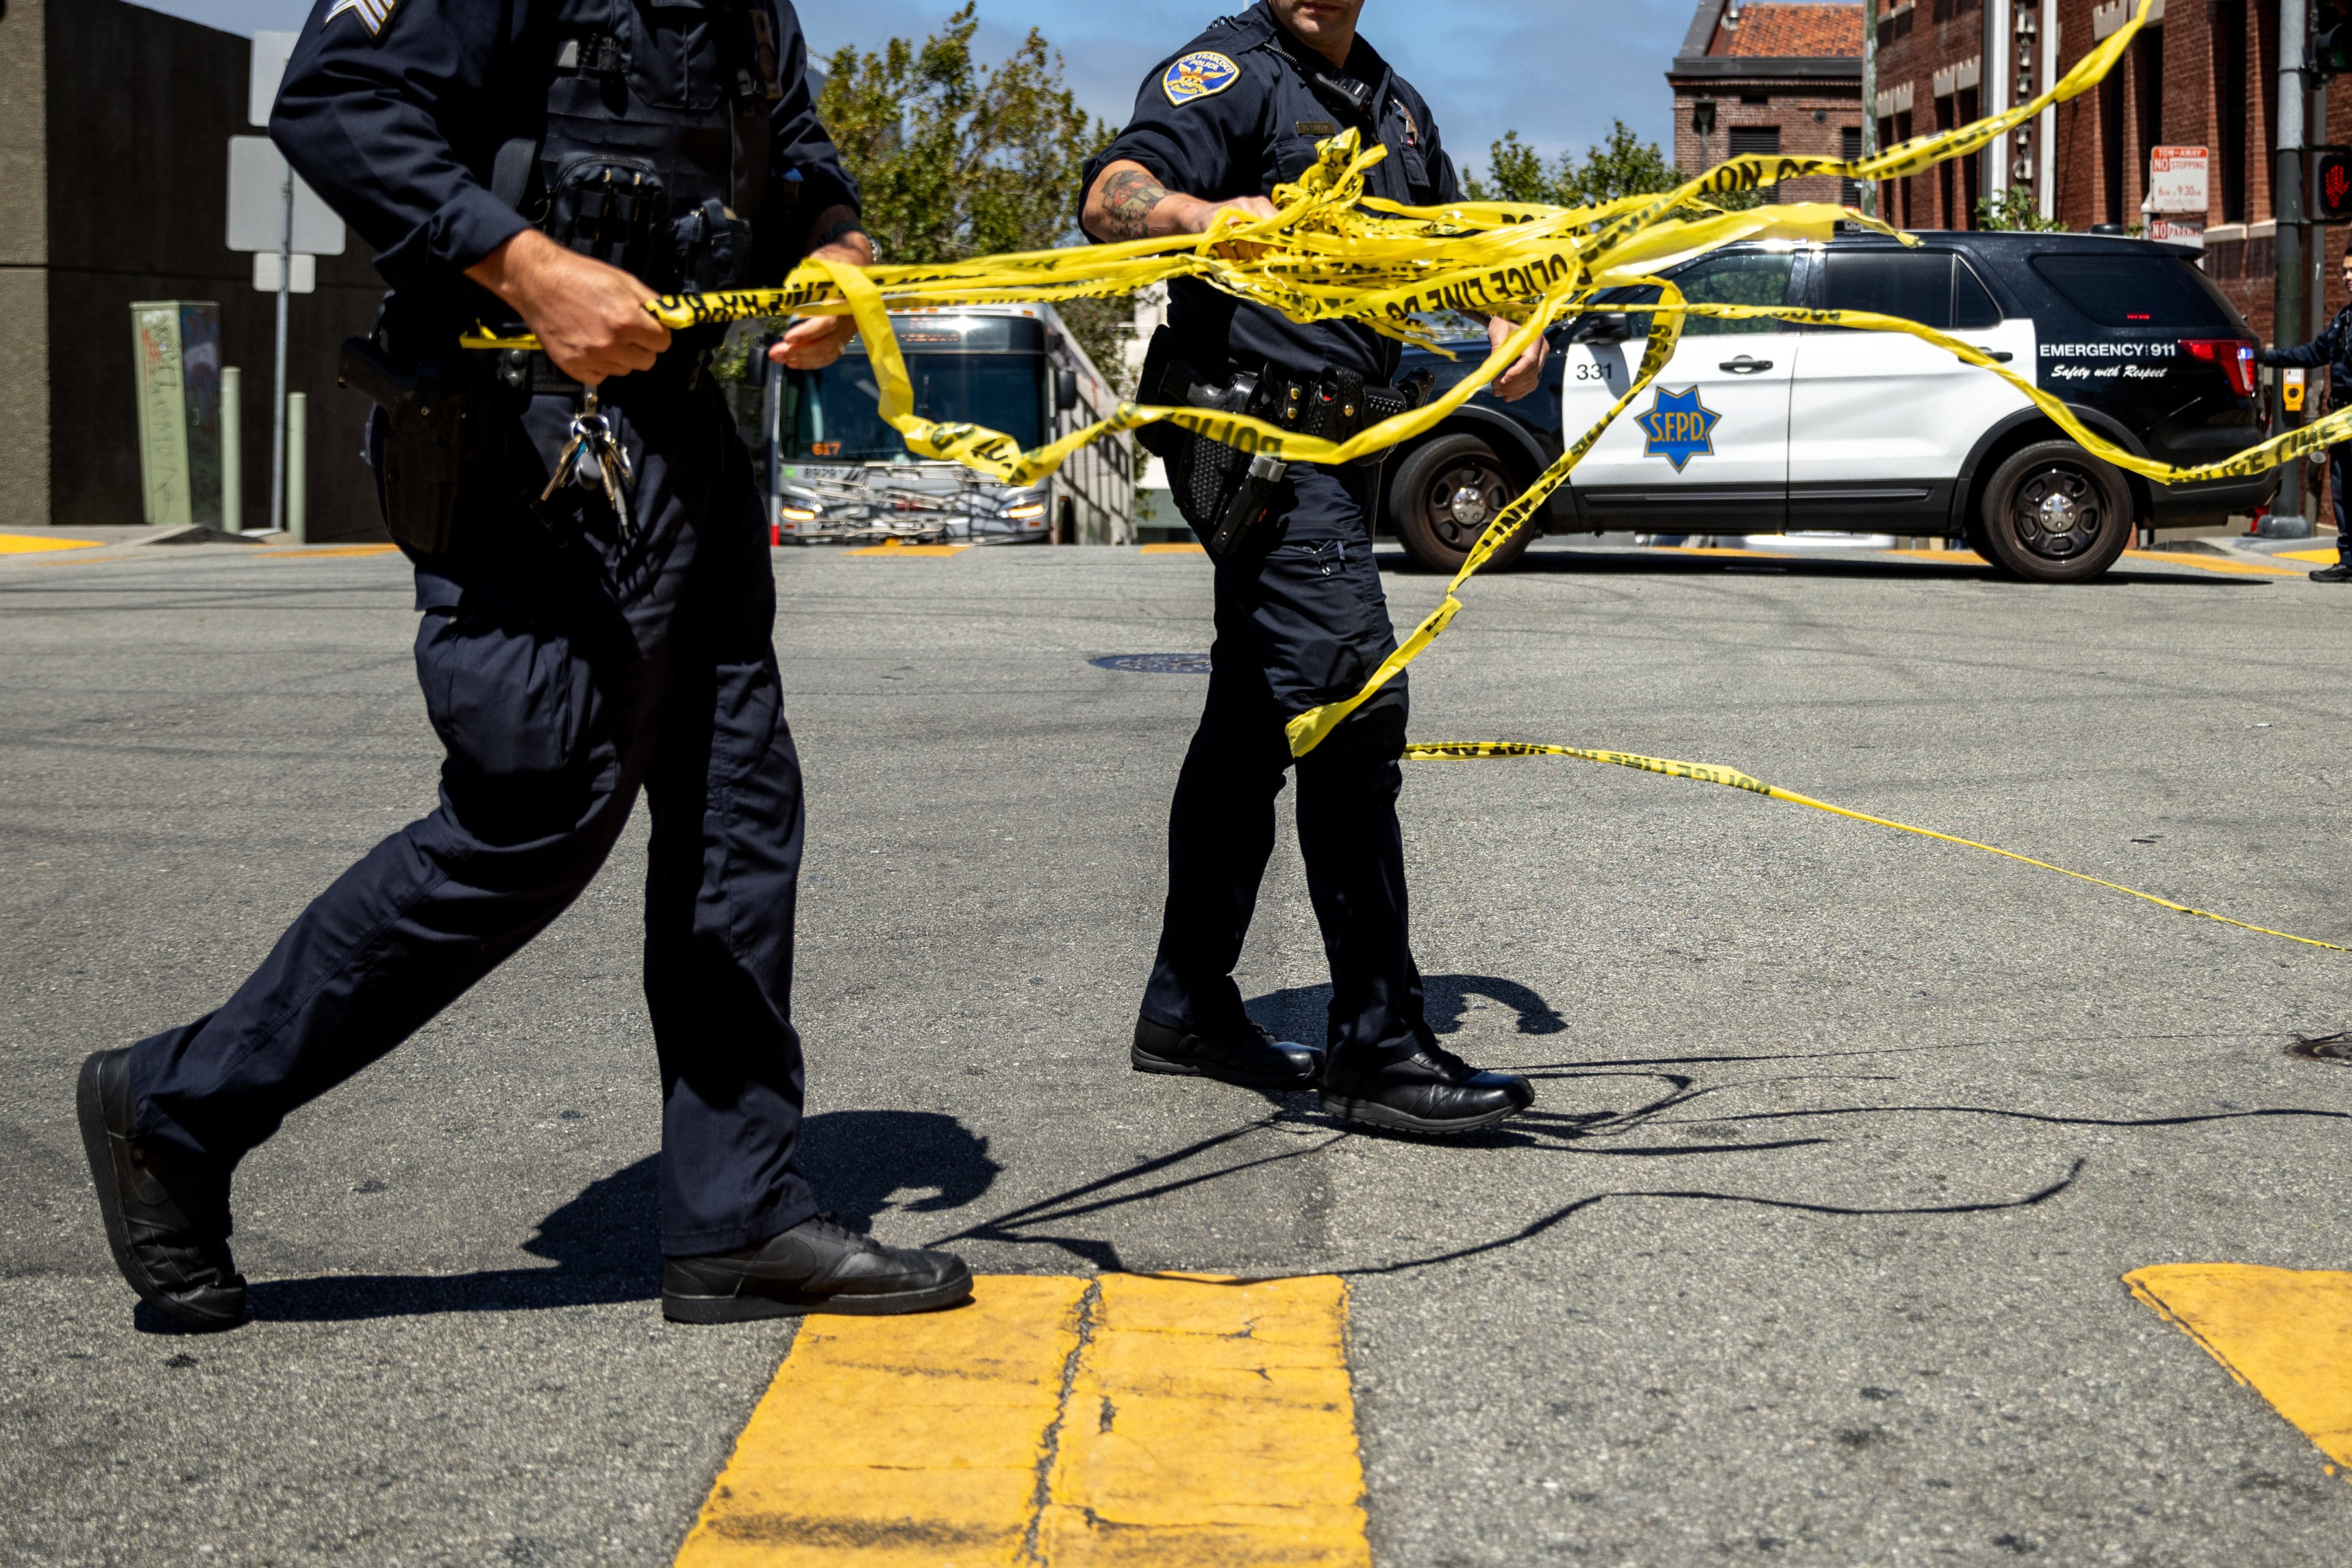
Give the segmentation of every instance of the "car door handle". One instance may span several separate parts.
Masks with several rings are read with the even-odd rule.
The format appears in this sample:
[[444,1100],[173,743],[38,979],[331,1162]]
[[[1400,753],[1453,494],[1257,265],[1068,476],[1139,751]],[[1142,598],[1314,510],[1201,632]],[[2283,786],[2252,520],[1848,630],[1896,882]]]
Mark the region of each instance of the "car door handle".
[[1720,363],[1719,369],[1731,374],[1752,374],[1770,370],[1775,363],[1770,360],[1758,360],[1744,354],[1733,360]]
[[1969,345],[1977,351],[1997,363],[2010,363],[2015,358],[2011,352],[1995,350],[1980,345]]

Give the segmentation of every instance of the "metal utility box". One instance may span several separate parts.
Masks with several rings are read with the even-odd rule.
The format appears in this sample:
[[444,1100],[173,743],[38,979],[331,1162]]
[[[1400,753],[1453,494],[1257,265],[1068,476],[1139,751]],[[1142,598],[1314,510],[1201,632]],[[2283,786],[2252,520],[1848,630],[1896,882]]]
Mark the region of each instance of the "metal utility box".
[[151,526],[222,526],[221,342],[217,304],[209,301],[152,300],[131,302],[144,521]]

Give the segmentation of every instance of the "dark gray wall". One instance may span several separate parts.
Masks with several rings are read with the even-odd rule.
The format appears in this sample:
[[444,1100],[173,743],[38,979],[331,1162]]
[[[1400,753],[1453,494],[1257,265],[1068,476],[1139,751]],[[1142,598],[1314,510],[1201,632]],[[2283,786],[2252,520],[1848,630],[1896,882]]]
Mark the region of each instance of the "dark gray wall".
[[[247,39],[114,0],[50,0],[46,26],[51,520],[59,524],[136,523],[142,519],[128,304],[142,299],[211,299],[220,307],[225,363],[242,368],[246,527],[267,525],[275,297],[251,289],[251,257],[226,247],[226,139],[260,132],[245,121],[250,46]],[[369,330],[381,286],[355,235],[341,258],[320,258],[318,292],[291,299],[288,387],[310,395],[310,533],[314,540],[383,537],[371,479],[355,455],[367,401],[335,385],[336,353],[343,338]]]

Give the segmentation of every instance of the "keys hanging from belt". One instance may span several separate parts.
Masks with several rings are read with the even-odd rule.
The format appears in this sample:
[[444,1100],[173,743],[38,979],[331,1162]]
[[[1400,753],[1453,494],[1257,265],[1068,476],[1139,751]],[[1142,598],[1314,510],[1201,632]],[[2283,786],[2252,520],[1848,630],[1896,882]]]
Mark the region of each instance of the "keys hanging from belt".
[[600,484],[617,521],[620,541],[625,546],[633,542],[635,530],[628,490],[634,484],[634,474],[627,454],[599,408],[597,393],[593,387],[586,389],[582,411],[571,420],[568,438],[541,500],[545,502],[567,481],[589,489]]

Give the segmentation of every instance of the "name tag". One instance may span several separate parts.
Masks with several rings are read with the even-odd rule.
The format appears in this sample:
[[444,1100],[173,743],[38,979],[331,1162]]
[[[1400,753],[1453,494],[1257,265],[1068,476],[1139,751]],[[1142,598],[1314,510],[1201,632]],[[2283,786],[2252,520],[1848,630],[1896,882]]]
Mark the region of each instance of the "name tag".
[[1315,121],[1299,121],[1295,122],[1296,133],[1304,136],[1322,138],[1336,135],[1338,127],[1332,122]]

